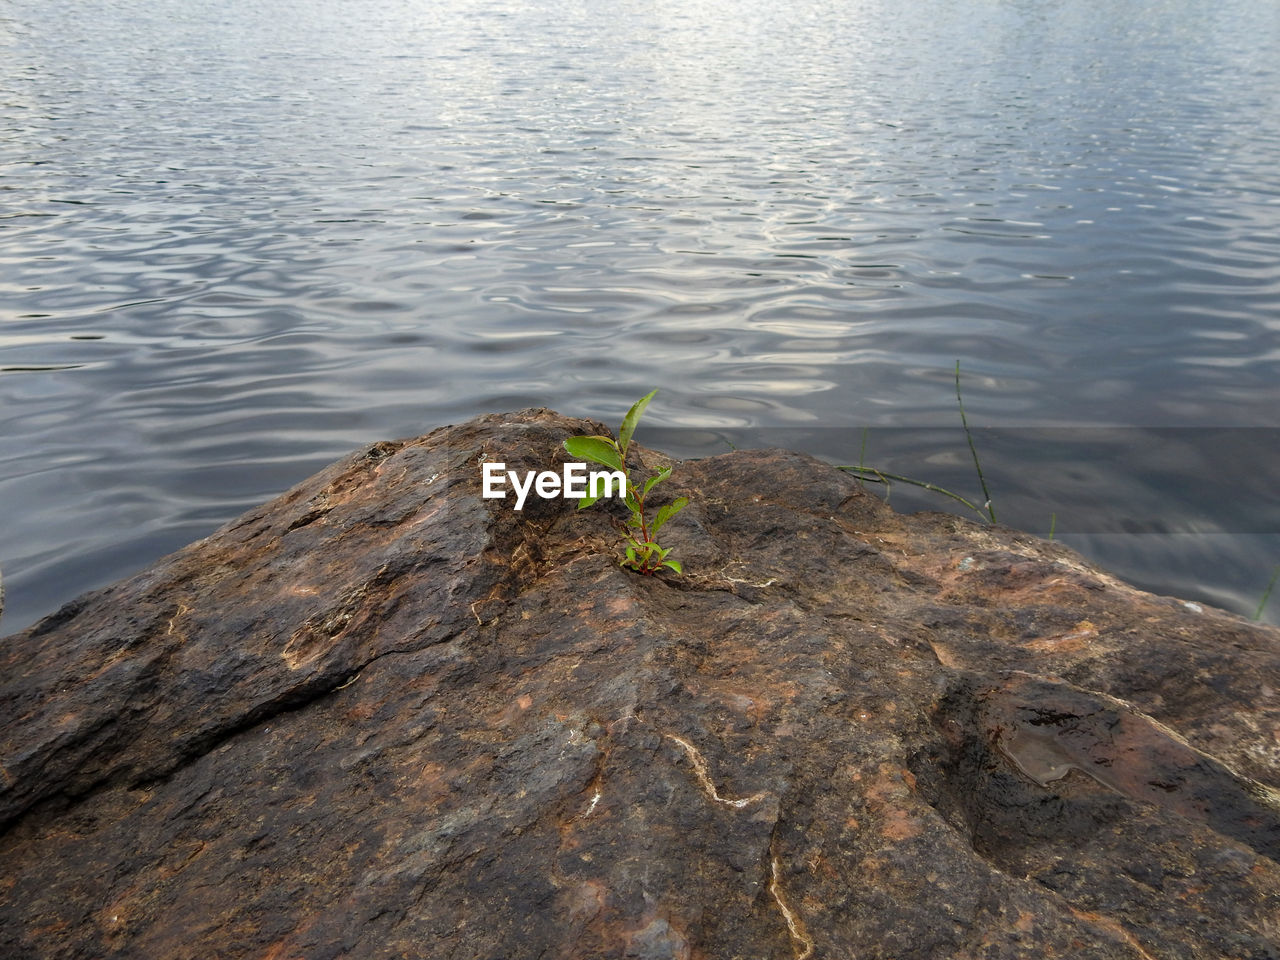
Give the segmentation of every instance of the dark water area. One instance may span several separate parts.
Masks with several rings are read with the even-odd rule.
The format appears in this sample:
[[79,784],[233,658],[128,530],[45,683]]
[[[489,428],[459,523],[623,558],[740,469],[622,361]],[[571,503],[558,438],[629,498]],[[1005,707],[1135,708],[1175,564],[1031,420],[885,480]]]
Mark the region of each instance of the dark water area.
[[[980,497],[957,411],[954,364],[999,520],[1064,540],[1138,585],[1252,615],[1280,552],[1280,6],[1270,0],[857,2],[401,2],[121,0],[88,6],[0,0],[0,562],[7,590],[6,633],[185,544],[358,446],[491,412],[538,405],[615,422],[635,398],[660,386],[638,439],[692,458],[759,441],[913,476]],[[964,507],[897,484],[891,502],[906,509]]]

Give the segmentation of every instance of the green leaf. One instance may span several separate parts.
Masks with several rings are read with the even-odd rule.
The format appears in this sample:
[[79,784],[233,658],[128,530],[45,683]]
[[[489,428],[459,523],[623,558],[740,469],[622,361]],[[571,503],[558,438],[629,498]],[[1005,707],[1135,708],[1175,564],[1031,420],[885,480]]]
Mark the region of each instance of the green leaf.
[[626,559],[632,563],[637,563],[637,557],[635,549],[629,545],[626,549]]
[[688,498],[684,497],[679,497],[673,503],[664,506],[660,508],[653,522],[650,527],[650,534],[655,536],[658,531],[667,521],[673,517],[689,503]]
[[679,561],[671,560],[665,560],[662,565],[670,568],[680,574],[683,574],[682,566]]
[[590,506],[600,498],[596,496],[583,496],[578,503],[578,509],[580,510]]
[[619,430],[618,447],[624,458],[629,447],[630,441],[640,418],[645,408],[653,397],[659,391],[655,389],[635,403],[630,409],[624,418]]
[[643,495],[647,496],[650,490],[655,486],[671,475],[671,468],[662,468],[658,474],[646,481],[643,487]]
[[579,436],[566,439],[563,444],[567,452],[573,457],[594,462],[616,470],[625,471],[618,449],[611,439],[598,436]]

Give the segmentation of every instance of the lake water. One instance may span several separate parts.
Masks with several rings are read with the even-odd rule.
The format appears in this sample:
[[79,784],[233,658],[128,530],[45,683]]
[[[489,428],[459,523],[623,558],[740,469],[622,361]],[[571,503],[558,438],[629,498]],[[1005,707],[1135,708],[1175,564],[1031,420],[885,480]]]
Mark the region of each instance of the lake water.
[[[999,520],[1066,541],[1142,586],[1252,614],[1280,554],[1280,5],[1270,0],[865,0],[622,0],[618,2],[119,0],[90,5],[0,0],[0,561],[8,591],[5,633],[192,540],[358,446],[490,412],[537,405],[615,422],[635,398],[660,385],[638,439],[687,457],[763,441],[856,463],[867,426],[866,462],[981,497],[958,420],[954,364]],[[909,509],[952,505],[896,484],[892,502]]]

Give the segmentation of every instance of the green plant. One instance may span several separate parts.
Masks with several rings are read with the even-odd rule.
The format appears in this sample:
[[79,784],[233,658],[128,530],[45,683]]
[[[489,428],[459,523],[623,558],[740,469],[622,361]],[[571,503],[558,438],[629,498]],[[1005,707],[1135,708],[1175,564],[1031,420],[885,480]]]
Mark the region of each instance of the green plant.
[[1278,580],[1280,580],[1280,565],[1277,565],[1268,584],[1263,593],[1253,619],[1256,621],[1261,621],[1262,615],[1272,592]]
[[[625,556],[619,564],[649,576],[666,567],[678,573],[683,573],[680,562],[668,558],[671,549],[661,547],[656,539],[657,531],[689,503],[687,497],[678,497],[672,503],[660,507],[651,519],[646,514],[646,499],[655,487],[670,476],[671,468],[665,467],[639,485],[633,483],[625,461],[636,426],[645,408],[657,392],[656,388],[634,404],[623,419],[616,441],[608,436],[584,436],[572,437],[564,441],[564,447],[571,456],[598,464],[623,473],[626,479],[624,501],[630,512],[624,531],[626,539]],[[591,505],[600,497],[592,489],[579,501],[578,508],[582,509]]]
[[[885,484],[887,503],[892,480],[920,487],[946,496],[964,505],[982,517],[984,513],[991,523],[996,523],[996,516],[974,442],[967,421],[960,389],[960,365],[957,359],[955,370],[956,393],[962,425],[975,466],[983,494],[987,498],[981,508],[963,496],[930,483],[864,466],[867,443],[868,429],[864,428],[858,465],[838,465],[837,469],[855,474],[861,485],[864,481],[879,482]],[[1053,527],[1051,523],[1049,540],[1053,540]],[[1056,514],[1052,522],[1056,525]]]
[[974,462],[983,494],[986,499],[984,506],[988,513],[992,523],[997,522],[991,496],[987,487],[975,445],[968,425],[961,395],[960,380],[960,362],[957,358],[955,366],[955,377],[956,393],[962,424]]

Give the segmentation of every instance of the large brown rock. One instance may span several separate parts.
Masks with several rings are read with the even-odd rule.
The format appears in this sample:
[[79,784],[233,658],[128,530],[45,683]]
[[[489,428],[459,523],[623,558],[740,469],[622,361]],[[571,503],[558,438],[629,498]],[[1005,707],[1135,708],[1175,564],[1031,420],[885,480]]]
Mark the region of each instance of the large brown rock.
[[679,465],[667,485],[693,502],[667,529],[686,577],[641,577],[619,568],[610,507],[531,499],[522,513],[480,496],[480,458],[538,470],[562,460],[561,439],[601,427],[540,410],[482,418],[414,440],[374,445],[132,579],[82,599],[2,645],[0,704],[0,955],[9,958],[783,958],[1276,958],[1280,945],[1280,631],[1125,586],[1057,544],[943,515],[898,516],[846,475],[793,452],[741,452]]

